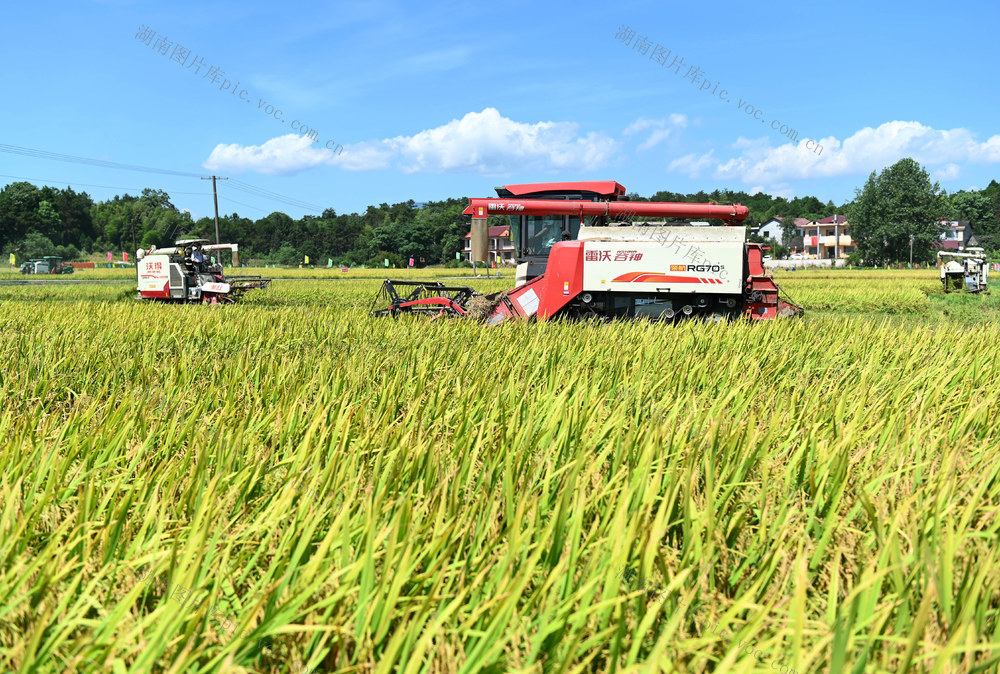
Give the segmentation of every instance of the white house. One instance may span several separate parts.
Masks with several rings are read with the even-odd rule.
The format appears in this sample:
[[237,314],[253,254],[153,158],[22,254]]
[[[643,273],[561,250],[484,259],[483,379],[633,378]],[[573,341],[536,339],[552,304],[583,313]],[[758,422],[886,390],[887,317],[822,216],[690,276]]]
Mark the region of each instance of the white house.
[[[755,233],[763,237],[767,237],[782,243],[782,230],[783,218],[779,217],[773,217],[758,226]],[[810,222],[805,218],[795,218],[795,226],[800,227]],[[797,232],[800,236],[802,232]]]
[[781,241],[782,235],[782,219],[778,217],[773,217],[760,224],[755,231],[756,234],[760,236],[773,239],[777,241]]

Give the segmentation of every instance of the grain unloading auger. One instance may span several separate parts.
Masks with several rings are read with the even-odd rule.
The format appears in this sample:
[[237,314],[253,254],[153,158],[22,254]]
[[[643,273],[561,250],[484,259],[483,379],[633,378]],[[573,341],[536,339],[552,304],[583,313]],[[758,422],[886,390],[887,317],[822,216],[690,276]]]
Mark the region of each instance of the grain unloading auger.
[[486,261],[487,216],[504,214],[510,216],[518,263],[516,285],[512,290],[484,296],[467,287],[436,283],[387,280],[373,306],[372,314],[428,313],[479,317],[491,326],[513,318],[549,319],[560,316],[643,317],[669,320],[684,316],[701,316],[717,320],[744,316],[758,321],[802,314],[802,308],[779,297],[780,289],[764,268],[762,246],[746,241],[746,228],[679,225],[631,224],[632,217],[721,219],[726,225],[741,225],[749,210],[741,205],[622,201],[626,188],[613,181],[594,182],[511,185],[497,188],[498,198],[473,198],[463,213],[472,216],[472,247],[474,259]]

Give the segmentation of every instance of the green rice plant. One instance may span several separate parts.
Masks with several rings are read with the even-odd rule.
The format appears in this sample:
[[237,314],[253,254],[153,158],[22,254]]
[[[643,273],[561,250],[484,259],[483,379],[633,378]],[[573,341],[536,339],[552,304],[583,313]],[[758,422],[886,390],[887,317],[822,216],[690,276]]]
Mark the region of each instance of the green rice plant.
[[[477,322],[374,319],[367,314],[378,280],[279,282],[233,306],[146,304],[118,297],[120,286],[0,286],[0,670],[20,672],[283,672],[304,667],[321,671],[758,671],[776,662],[790,672],[995,671],[1000,661],[998,548],[1000,465],[996,462],[1000,325],[984,320],[971,329],[933,306],[921,314],[886,314],[881,303],[920,292],[933,270],[850,280],[778,276],[795,299],[812,296],[805,319],[766,323],[548,322],[484,327]],[[615,575],[625,566],[662,585],[656,598]],[[166,595],[168,584],[210,601],[183,607]],[[137,570],[153,568],[164,584],[135,583]],[[483,293],[511,286],[503,280],[472,282]],[[232,621],[232,634],[216,629],[215,610]]]

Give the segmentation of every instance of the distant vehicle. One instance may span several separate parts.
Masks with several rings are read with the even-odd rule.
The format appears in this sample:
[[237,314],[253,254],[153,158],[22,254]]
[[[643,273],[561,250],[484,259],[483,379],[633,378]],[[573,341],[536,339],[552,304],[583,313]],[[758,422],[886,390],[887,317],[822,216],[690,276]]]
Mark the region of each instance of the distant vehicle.
[[74,270],[73,266],[62,262],[62,258],[57,256],[44,256],[46,257],[30,259],[21,265],[20,270],[21,274],[71,274]]
[[989,266],[983,248],[971,247],[962,252],[946,251],[938,251],[938,258],[941,263],[940,274],[945,293],[953,291],[964,291],[970,293],[988,292],[988,276]]
[[801,253],[795,253],[797,254],[792,254],[790,257],[791,260],[803,260],[807,259],[807,256]]
[[762,258],[764,262],[768,262],[773,261],[773,257],[769,255],[766,255]]

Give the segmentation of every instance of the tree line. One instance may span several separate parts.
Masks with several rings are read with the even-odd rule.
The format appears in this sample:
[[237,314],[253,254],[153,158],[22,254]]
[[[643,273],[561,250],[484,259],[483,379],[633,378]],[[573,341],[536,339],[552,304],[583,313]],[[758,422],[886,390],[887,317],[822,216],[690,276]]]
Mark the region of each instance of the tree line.
[[914,262],[931,262],[935,258],[943,228],[939,224],[940,220],[967,220],[980,245],[994,256],[1000,253],[1000,186],[995,179],[983,190],[968,191],[962,190],[950,195],[936,182],[932,183],[926,170],[912,158],[904,158],[879,173],[872,172],[863,187],[856,190],[856,197],[846,209],[852,238],[856,241],[857,259],[869,265],[908,261],[911,253]]
[[[787,222],[786,239],[791,235],[795,218],[817,219],[846,213],[859,256],[870,264],[907,260],[913,234],[915,261],[931,260],[941,232],[938,219],[968,220],[984,248],[1000,250],[1000,185],[994,180],[983,190],[946,194],[913,159],[903,159],[877,175],[873,172],[852,202],[837,206],[810,196],[792,199],[725,189],[687,194],[659,191],[647,198],[635,193],[627,195],[633,201],[651,201],[743,203],[749,208],[748,228],[777,216]],[[413,201],[368,206],[364,213],[337,214],[332,208],[296,219],[278,210],[256,220],[234,213],[219,216],[221,240],[240,244],[242,260],[268,264],[295,265],[308,258],[316,264],[381,265],[388,258],[392,266],[403,266],[413,257],[417,265],[454,264],[470,226],[470,217],[460,214],[469,201],[463,197],[417,204]],[[0,251],[23,258],[58,255],[71,260],[97,253],[134,251],[136,247],[167,246],[182,238],[215,239],[214,218],[193,219],[190,214],[175,207],[166,191],[148,188],[139,195],[116,195],[113,199],[94,202],[88,193],[16,181],[0,189]],[[491,225],[506,224],[505,216],[491,216]],[[790,241],[772,242],[777,248]]]

